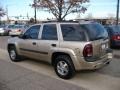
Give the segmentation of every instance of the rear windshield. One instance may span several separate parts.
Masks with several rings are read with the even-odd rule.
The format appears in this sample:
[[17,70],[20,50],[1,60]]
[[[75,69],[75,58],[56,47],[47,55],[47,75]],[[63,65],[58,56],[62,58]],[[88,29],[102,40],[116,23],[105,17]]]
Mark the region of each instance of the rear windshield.
[[95,23],[91,23],[93,24],[80,24],[80,27],[86,31],[89,37],[90,41],[102,39],[107,39],[108,37],[108,33],[107,32],[101,24]]
[[23,28],[25,26],[21,25],[15,25],[15,28]]
[[8,28],[14,28],[14,25],[9,25]]
[[112,30],[114,32],[120,32],[120,26],[110,26],[110,28],[109,26],[110,30]]
[[86,41],[86,39],[85,32],[81,29],[79,24],[61,24],[61,29],[64,41]]
[[13,29],[19,28],[23,28],[23,25],[9,25],[8,28]]

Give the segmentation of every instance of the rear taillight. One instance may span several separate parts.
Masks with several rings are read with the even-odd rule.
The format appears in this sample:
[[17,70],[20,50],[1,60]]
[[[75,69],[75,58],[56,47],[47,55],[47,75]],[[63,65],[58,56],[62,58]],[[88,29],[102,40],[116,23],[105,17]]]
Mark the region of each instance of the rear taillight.
[[112,35],[112,40],[120,40],[120,35],[114,35],[113,37]]
[[93,48],[91,44],[87,44],[84,48],[83,52],[83,56],[86,57],[91,57],[93,54]]
[[21,32],[20,28],[18,31],[19,32]]

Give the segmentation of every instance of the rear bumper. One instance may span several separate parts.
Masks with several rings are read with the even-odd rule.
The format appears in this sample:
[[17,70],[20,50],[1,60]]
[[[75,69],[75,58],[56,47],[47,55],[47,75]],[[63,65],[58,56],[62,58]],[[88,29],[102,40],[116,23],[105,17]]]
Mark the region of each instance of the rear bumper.
[[93,62],[89,62],[85,61],[85,58],[83,57],[79,59],[79,65],[80,65],[78,69],[79,70],[91,70],[98,69],[106,65],[111,61],[113,56],[112,51],[113,50],[108,50],[107,52],[109,53],[107,53],[99,59]]
[[9,35],[20,35],[22,33],[20,32],[9,32]]
[[0,35],[4,35],[5,32],[4,31],[0,31]]
[[6,32],[2,33],[0,33],[0,35],[8,35],[8,33]]
[[92,70],[101,68],[107,65],[112,59],[104,59],[102,60],[98,61],[100,62],[90,62],[85,64],[85,66],[82,66],[81,70]]

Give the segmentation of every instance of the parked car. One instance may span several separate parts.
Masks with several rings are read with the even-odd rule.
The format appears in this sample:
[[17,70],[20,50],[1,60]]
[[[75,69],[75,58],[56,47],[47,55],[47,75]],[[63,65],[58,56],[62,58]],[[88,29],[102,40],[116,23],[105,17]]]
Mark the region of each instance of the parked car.
[[23,25],[19,24],[21,25],[17,24],[11,24],[12,25],[8,25],[6,28],[6,30],[10,36],[16,36],[22,34],[28,26],[27,25]]
[[110,46],[113,47],[120,47],[120,26],[118,25],[109,25],[104,27],[106,28],[110,38]]
[[0,35],[4,35],[4,27],[0,26]]
[[8,52],[10,57],[12,61],[16,62],[22,60],[19,58],[23,56],[27,57],[43,61],[47,62],[52,64],[54,68],[57,75],[61,78],[65,79],[69,79],[73,77],[75,73],[75,71],[84,70],[89,70],[98,69],[104,66],[110,62],[112,58],[112,52],[110,48],[109,50],[108,44],[109,40],[108,39],[108,35],[106,31],[100,24],[93,22],[86,22],[82,23],[74,22],[45,22],[47,23],[43,23],[35,25],[34,25],[27,29],[25,33],[22,35],[21,36],[8,39]]
[[0,35],[7,35],[7,33],[5,29],[5,25],[1,25],[0,28]]

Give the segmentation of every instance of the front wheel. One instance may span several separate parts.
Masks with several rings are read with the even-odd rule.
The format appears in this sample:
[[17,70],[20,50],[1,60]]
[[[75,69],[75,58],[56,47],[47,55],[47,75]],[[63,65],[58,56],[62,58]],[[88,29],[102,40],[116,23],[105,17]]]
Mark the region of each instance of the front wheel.
[[16,62],[20,61],[20,57],[17,53],[16,48],[13,46],[11,46],[8,51],[9,53],[10,59],[15,62]]
[[70,57],[66,55],[61,55],[56,58],[54,68],[57,75],[61,78],[65,79],[69,79],[73,77],[75,73],[74,65],[73,64]]

